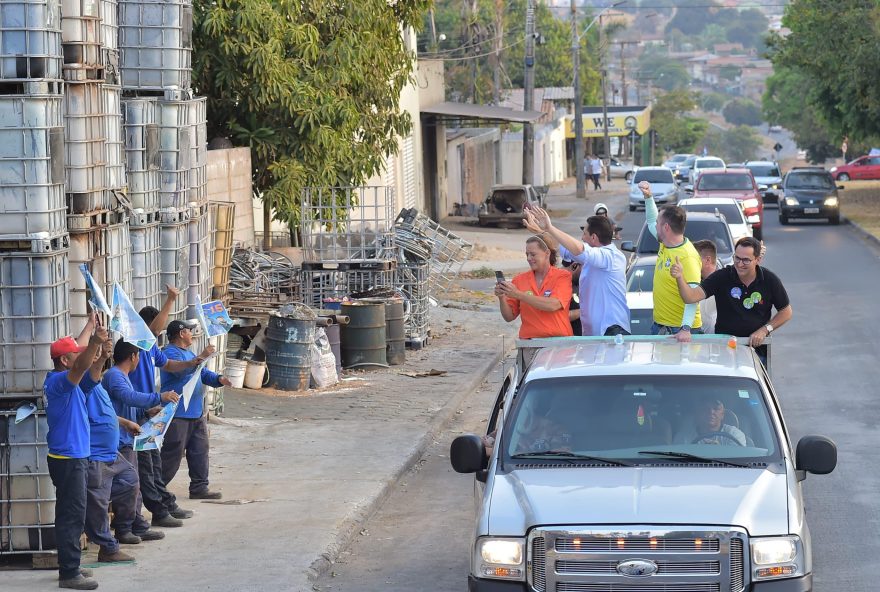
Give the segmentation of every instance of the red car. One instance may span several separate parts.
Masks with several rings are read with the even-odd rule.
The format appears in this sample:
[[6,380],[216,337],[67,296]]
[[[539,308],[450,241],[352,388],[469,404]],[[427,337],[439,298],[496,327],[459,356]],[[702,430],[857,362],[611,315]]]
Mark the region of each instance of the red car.
[[752,225],[753,235],[757,240],[762,240],[764,205],[758,186],[750,170],[743,168],[730,168],[726,169],[711,169],[703,171],[697,178],[692,191],[688,187],[685,191],[695,198],[706,197],[732,197],[741,202],[748,222]]
[[845,165],[831,168],[830,172],[835,180],[843,181],[856,180],[873,180],[880,179],[880,156],[862,156],[852,161]]

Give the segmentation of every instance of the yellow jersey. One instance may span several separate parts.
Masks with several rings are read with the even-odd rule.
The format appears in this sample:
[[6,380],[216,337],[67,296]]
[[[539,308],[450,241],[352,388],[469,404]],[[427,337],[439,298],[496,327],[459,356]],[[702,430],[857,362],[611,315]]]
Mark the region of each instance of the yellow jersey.
[[[672,248],[667,247],[661,242],[659,248],[653,282],[654,320],[657,324],[673,327],[680,327],[683,322],[685,304],[680,296],[677,285],[677,280],[670,275],[670,268],[675,262],[677,257],[683,269],[683,276],[688,284],[699,284],[701,280],[701,260],[699,255],[690,240],[686,238],[683,244]],[[697,305],[696,314],[691,327],[695,329],[701,327],[702,323],[699,307]]]

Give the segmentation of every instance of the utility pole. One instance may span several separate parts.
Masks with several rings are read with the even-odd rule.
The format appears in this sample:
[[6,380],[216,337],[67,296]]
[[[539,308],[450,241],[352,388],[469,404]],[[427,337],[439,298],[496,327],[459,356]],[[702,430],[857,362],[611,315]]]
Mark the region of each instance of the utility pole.
[[574,101],[574,127],[575,135],[574,158],[576,185],[576,198],[586,199],[586,191],[583,148],[583,116],[582,97],[580,83],[580,66],[579,62],[580,46],[580,40],[577,28],[577,15],[576,0],[570,0],[572,39],[572,60],[574,68],[573,77]]
[[[524,111],[533,111],[534,79],[535,20],[535,0],[528,0],[526,19],[524,73]],[[523,130],[523,153],[522,180],[523,184],[533,184],[534,174],[534,128],[532,122],[525,122]]]
[[608,158],[608,166],[605,167],[606,175],[606,181],[610,182],[611,178],[610,171],[610,141],[608,127],[608,109],[606,87],[607,73],[605,61],[606,61],[606,51],[605,44],[603,40],[604,34],[604,30],[602,26],[602,17],[600,13],[599,20],[600,50],[601,84],[603,104],[604,151],[606,160]]
[[495,24],[494,31],[495,35],[494,40],[494,62],[493,85],[493,104],[499,105],[501,100],[501,55],[503,40],[503,18],[504,0],[495,0]]

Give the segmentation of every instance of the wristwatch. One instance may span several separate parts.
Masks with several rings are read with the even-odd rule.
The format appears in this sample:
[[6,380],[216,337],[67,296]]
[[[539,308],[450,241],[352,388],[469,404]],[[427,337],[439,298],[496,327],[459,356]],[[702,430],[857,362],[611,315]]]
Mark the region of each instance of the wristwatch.
[[768,334],[768,335],[772,333],[774,329],[774,328],[771,324],[767,323],[769,324],[765,325],[765,329],[767,330]]
[[684,331],[691,332],[691,327],[688,325],[682,325],[680,328],[681,331]]

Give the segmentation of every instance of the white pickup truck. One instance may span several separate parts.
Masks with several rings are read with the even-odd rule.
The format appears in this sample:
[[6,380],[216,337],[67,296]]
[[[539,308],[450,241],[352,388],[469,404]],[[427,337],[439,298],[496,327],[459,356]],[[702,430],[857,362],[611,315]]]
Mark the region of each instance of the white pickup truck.
[[616,343],[610,338],[566,338],[528,342],[538,349],[531,362],[509,372],[491,413],[487,436],[463,435],[452,441],[450,459],[455,471],[475,474],[476,522],[471,547],[470,592],[811,592],[813,561],[802,490],[807,473],[828,474],[837,466],[836,444],[823,436],[805,436],[793,448],[771,380],[751,348],[723,337],[695,336],[691,344],[680,344],[668,337],[638,337]]

